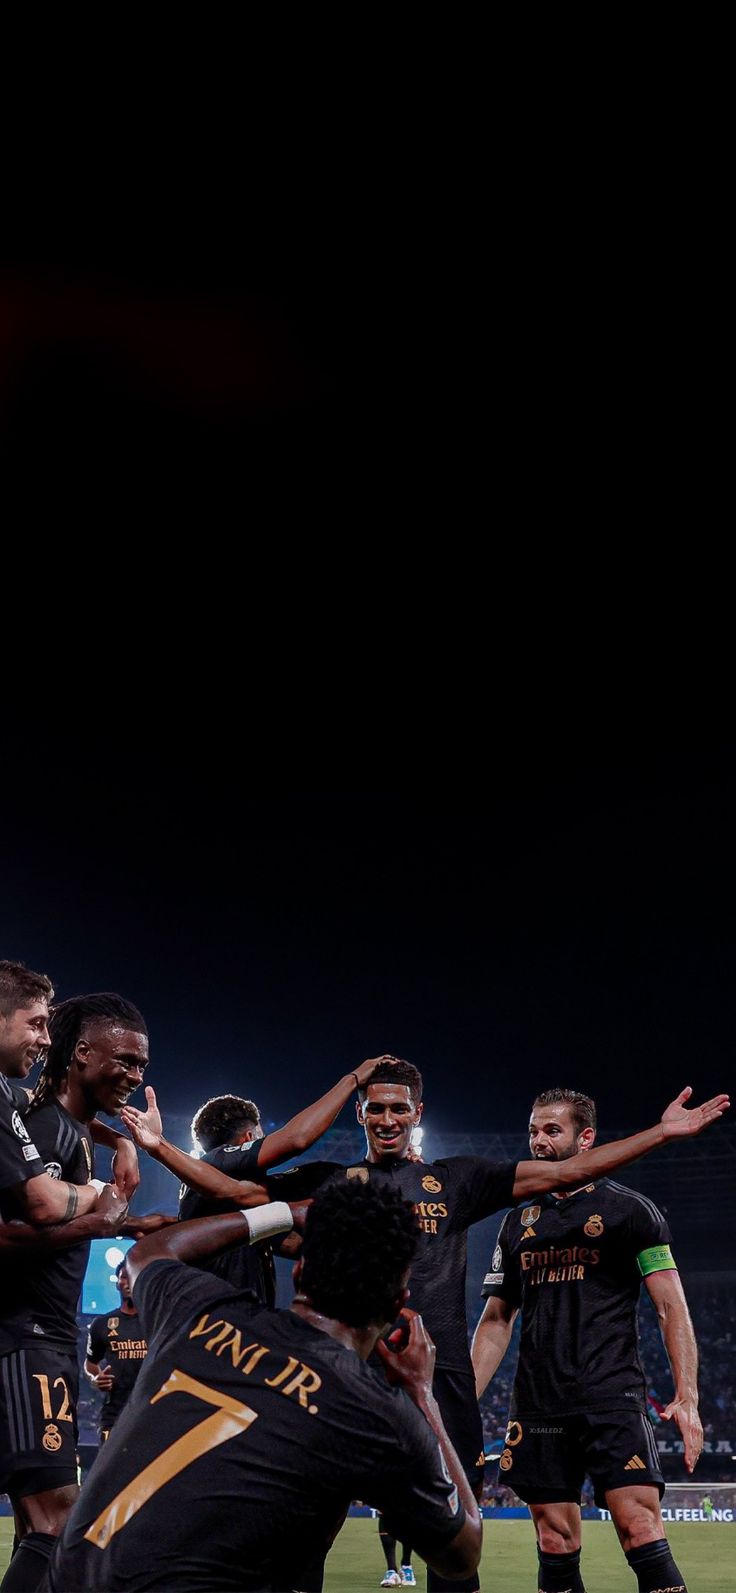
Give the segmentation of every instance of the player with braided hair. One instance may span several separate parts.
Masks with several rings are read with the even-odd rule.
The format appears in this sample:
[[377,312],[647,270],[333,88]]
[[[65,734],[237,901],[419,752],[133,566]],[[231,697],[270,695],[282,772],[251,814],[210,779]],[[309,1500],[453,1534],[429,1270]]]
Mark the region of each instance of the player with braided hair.
[[[75,1588],[154,1593],[158,1590],[304,1588],[302,1565],[321,1563],[354,1497],[374,1499],[431,1565],[452,1578],[471,1574],[482,1548],[480,1515],[431,1393],[433,1350],[418,1316],[409,1312],[408,1347],[399,1353],[378,1340],[402,1307],[417,1236],[416,1216],[399,1191],[343,1178],[319,1194],[307,1216],[302,1256],[295,1268],[296,1296],[289,1311],[267,1311],[223,1280],[198,1270],[201,1261],[230,1245],[287,1230],[302,1217],[284,1202],[178,1224],[135,1245],[126,1258],[135,1303],[148,1327],[149,1351],[125,1412],[95,1464],[49,1566],[46,1593]],[[368,1362],[376,1347],[387,1375]]]
[[[75,1446],[75,1410],[78,1382],[76,1309],[89,1251],[89,1226],[95,1215],[78,1219],[86,1236],[64,1249],[31,1248],[4,1262],[2,1328],[9,1347],[2,1367],[10,1436],[3,1460],[2,1479],[24,1533],[1,1586],[5,1593],[36,1587],[54,1543],[78,1491]],[[141,1081],[149,1058],[146,1024],[136,1006],[114,993],[100,993],[68,999],[54,1010],[48,1023],[49,1049],[40,1079],[25,1117],[47,1175],[77,1185],[93,1178],[94,1148],[91,1125],[98,1110],[114,1116]],[[2,1194],[0,1210],[6,1223],[18,1215],[11,1196]],[[126,1233],[125,1202],[118,1199],[114,1232]],[[128,1232],[142,1226],[139,1218]]]

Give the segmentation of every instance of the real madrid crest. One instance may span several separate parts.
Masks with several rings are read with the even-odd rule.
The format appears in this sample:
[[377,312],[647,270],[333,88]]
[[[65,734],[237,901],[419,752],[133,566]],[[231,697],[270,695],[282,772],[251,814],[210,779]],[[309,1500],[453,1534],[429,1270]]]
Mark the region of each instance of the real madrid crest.
[[499,1463],[501,1471],[508,1471],[513,1466],[513,1456],[508,1448],[504,1448]]
[[346,1168],[346,1177],[349,1179],[356,1179],[367,1184],[369,1180],[369,1173],[367,1167],[361,1165],[352,1167]]
[[583,1229],[583,1233],[587,1233],[589,1239],[597,1239],[599,1234],[603,1233],[603,1219],[598,1211],[594,1211],[592,1217],[589,1217]]
[[493,1254],[491,1271],[497,1273],[501,1271],[503,1257],[500,1244],[497,1244]]
[[421,1180],[422,1188],[429,1193],[438,1193],[442,1190],[442,1185],[433,1175],[429,1174]]
[[58,1428],[52,1423],[47,1425],[42,1440],[42,1444],[45,1449],[52,1452],[58,1451],[62,1445],[62,1438]]
[[521,1218],[522,1226],[527,1227],[532,1225],[538,1221],[541,1213],[540,1205],[526,1206],[522,1212]]

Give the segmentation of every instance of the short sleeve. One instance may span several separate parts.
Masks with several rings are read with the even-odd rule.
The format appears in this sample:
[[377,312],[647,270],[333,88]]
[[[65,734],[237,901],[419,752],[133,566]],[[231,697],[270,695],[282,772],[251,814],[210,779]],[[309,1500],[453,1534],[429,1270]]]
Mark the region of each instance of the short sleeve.
[[514,1187],[517,1162],[501,1163],[478,1157],[465,1157],[455,1159],[455,1165],[461,1174],[466,1222],[470,1225],[496,1212],[514,1205]]
[[178,1261],[160,1260],[149,1264],[140,1274],[133,1287],[132,1296],[141,1318],[150,1353],[189,1322],[196,1313],[206,1312],[211,1306],[229,1297],[237,1296],[242,1311],[263,1309],[256,1301],[250,1309],[241,1291],[236,1290],[224,1280]]
[[675,1270],[677,1265],[671,1252],[671,1236],[668,1224],[656,1206],[644,1197],[639,1196],[635,1198],[630,1227],[630,1236],[639,1272],[643,1278],[656,1271]]
[[309,1198],[331,1178],[345,1173],[345,1167],[339,1164],[327,1162],[314,1162],[300,1165],[280,1173],[269,1175],[265,1182],[270,1200],[283,1200],[291,1202]]
[[388,1515],[399,1536],[408,1541],[424,1556],[452,1541],[465,1523],[465,1512],[448,1471],[437,1438],[425,1419],[406,1398],[397,1430],[395,1455],[383,1462],[381,1479],[372,1483],[371,1501]]
[[4,1087],[0,1092],[0,1190],[9,1189],[44,1173],[44,1165],[24,1121],[22,1113],[4,1079],[0,1074]]
[[107,1318],[96,1318],[90,1325],[87,1338],[86,1358],[95,1364],[99,1364],[108,1347]]
[[[213,1157],[213,1165],[230,1177],[240,1180],[259,1180],[258,1158],[261,1141],[256,1140],[235,1146],[223,1146],[218,1149],[216,1163]],[[260,1182],[263,1176],[261,1171]]]
[[518,1269],[511,1254],[509,1246],[509,1225],[511,1212],[502,1221],[497,1241],[488,1270],[485,1275],[481,1291],[482,1298],[500,1298],[517,1308],[521,1302],[521,1293]]

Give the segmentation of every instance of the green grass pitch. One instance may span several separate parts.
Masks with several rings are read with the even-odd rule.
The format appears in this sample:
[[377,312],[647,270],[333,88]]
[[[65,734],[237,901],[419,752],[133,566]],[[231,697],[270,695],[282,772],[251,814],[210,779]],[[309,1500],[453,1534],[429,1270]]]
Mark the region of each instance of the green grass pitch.
[[[732,1593],[736,1584],[736,1524],[676,1523],[669,1526],[668,1535],[690,1593]],[[536,1563],[532,1524],[522,1521],[485,1521],[481,1574],[483,1593],[530,1593],[535,1586],[533,1573]],[[374,1519],[354,1518],[347,1521],[328,1558],[324,1593],[376,1593],[385,1568]],[[634,1593],[635,1581],[621,1553],[611,1524],[583,1523],[583,1565],[588,1593]],[[0,1575],[4,1573],[12,1542],[13,1526],[11,1518],[0,1518]],[[415,1558],[414,1564],[420,1589],[427,1583],[422,1563]],[[172,1590],[177,1587],[175,1571],[172,1567]]]

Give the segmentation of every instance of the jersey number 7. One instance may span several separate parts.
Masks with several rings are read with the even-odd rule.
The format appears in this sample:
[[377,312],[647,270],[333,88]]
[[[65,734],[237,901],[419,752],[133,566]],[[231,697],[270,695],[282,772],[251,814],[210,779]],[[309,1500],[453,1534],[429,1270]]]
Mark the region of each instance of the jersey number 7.
[[115,1497],[84,1534],[86,1539],[101,1549],[107,1546],[113,1538],[157,1491],[199,1457],[248,1429],[258,1414],[248,1406],[174,1368],[168,1379],[151,1399],[151,1406],[166,1395],[178,1392],[188,1393],[208,1404],[219,1407],[217,1412],[191,1428],[138,1474],[134,1480]]

